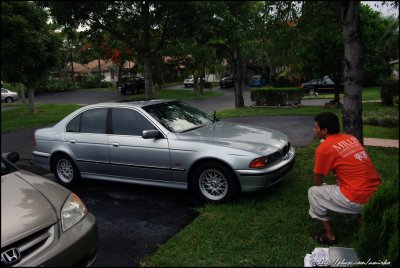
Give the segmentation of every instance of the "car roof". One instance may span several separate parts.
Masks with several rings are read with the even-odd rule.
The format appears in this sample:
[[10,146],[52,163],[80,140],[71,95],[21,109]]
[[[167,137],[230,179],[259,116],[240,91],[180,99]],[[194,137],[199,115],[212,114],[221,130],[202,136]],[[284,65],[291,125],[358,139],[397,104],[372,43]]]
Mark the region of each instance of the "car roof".
[[86,108],[91,107],[98,107],[102,106],[111,107],[124,107],[128,106],[135,107],[140,107],[140,108],[156,104],[172,102],[175,100],[161,99],[155,99],[153,100],[134,101],[128,102],[106,102],[94,104],[86,106],[85,105]]

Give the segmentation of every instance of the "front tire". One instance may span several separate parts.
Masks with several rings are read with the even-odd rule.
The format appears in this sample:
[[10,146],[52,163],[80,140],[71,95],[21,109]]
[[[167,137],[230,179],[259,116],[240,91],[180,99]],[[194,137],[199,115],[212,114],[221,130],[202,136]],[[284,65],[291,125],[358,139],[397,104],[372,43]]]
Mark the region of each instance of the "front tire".
[[63,155],[57,155],[54,160],[53,163],[53,169],[54,175],[58,182],[63,185],[68,187],[69,186],[75,185],[80,178],[80,173],[78,168],[71,158],[66,155],[62,154]]
[[13,102],[13,98],[11,97],[7,97],[5,100],[6,103],[12,103]]
[[226,202],[234,197],[238,192],[238,188],[235,176],[231,170],[227,167],[219,163],[204,163],[197,167],[194,172],[193,182],[192,183],[193,189],[199,198],[209,203],[222,203]]

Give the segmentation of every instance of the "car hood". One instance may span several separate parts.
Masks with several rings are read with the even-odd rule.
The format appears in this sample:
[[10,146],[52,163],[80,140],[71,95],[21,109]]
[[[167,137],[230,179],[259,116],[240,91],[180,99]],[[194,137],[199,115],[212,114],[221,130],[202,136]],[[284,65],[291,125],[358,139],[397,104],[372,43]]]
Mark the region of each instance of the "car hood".
[[288,136],[285,134],[279,131],[267,128],[222,122],[218,122],[214,125],[209,125],[183,133],[177,133],[177,136],[181,139],[194,140],[200,142],[205,142],[216,145],[248,151],[262,155],[266,155],[277,150],[282,148],[288,141]]
[[[38,183],[27,182],[23,177],[34,177],[34,174],[24,171],[19,171],[8,174],[1,177],[1,248],[30,235],[57,222],[58,220],[56,209],[53,205],[34,185]],[[44,187],[47,182],[43,181],[41,187]],[[66,195],[60,197],[65,201]]]

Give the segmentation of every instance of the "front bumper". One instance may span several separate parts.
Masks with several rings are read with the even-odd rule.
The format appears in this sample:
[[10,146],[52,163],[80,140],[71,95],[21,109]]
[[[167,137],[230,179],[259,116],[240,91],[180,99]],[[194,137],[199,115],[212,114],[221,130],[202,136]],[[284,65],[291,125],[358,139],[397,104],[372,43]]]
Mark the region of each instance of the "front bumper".
[[235,172],[239,180],[241,187],[242,192],[251,192],[261,190],[270,186],[282,180],[289,171],[293,168],[295,161],[295,151],[292,146],[287,155],[279,162],[270,167],[264,169],[252,170],[236,170]]
[[52,267],[63,266],[91,266],[94,262],[97,256],[98,246],[99,242],[98,237],[98,230],[97,223],[93,214],[89,213],[79,222],[65,232],[62,231],[60,221],[49,228],[50,237],[48,239],[43,245],[26,255],[21,252],[21,260],[13,265],[16,267],[34,267],[39,266],[44,267],[48,266]]

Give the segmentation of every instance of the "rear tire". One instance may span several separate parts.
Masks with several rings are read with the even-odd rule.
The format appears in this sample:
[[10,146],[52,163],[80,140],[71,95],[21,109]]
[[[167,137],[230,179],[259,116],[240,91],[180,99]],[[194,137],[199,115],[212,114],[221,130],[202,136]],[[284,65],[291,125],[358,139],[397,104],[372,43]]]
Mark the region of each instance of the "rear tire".
[[233,173],[229,168],[222,164],[218,163],[204,163],[197,167],[194,172],[193,177],[192,185],[193,189],[199,198],[204,201],[210,203],[224,203],[230,200],[237,195],[238,191],[238,186],[235,175]]
[[76,184],[80,178],[80,173],[78,168],[72,159],[68,156],[64,154],[60,154],[55,157],[53,161],[53,169],[54,175],[58,182],[63,185],[68,187]]
[[11,97],[7,97],[5,100],[6,103],[12,103],[13,102],[13,98]]

